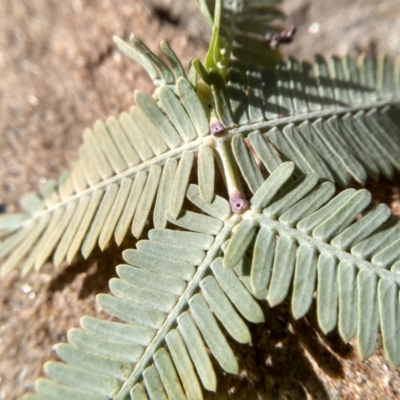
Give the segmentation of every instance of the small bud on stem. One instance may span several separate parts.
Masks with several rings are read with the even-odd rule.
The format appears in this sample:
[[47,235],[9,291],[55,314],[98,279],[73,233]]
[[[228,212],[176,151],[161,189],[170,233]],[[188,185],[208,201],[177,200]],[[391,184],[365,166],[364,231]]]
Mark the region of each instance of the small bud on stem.
[[272,34],[268,32],[265,36],[265,41],[269,44],[272,49],[277,49],[282,44],[287,44],[292,42],[294,38],[296,32],[296,28],[297,27],[293,26],[292,27],[285,29],[279,33]]
[[223,135],[225,130],[225,128],[222,123],[218,120],[214,120],[216,121],[211,122],[210,127],[211,135],[218,137]]

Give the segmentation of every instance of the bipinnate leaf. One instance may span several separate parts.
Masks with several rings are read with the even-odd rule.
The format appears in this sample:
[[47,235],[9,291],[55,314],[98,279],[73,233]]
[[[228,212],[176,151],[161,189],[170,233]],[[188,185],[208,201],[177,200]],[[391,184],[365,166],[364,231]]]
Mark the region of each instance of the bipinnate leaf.
[[[163,228],[167,225],[166,212],[176,219],[179,215],[191,175],[200,189],[200,198],[212,203],[218,174],[215,165],[222,169],[229,197],[237,192],[242,197],[238,213],[249,207],[241,189],[256,194],[249,205],[254,210],[265,207],[275,192],[273,186],[259,191],[266,177],[263,170],[275,175],[278,183],[290,174],[290,167],[274,172],[286,159],[293,162],[295,178],[315,173],[306,180],[312,186],[318,180],[337,183],[345,189],[354,181],[364,185],[368,177],[377,180],[381,176],[391,179],[400,167],[400,133],[396,117],[400,88],[387,82],[396,82],[399,64],[386,57],[361,56],[358,66],[349,56],[327,60],[317,56],[314,67],[291,58],[287,63],[281,62],[274,70],[261,63],[257,68],[243,64],[232,39],[253,31],[253,27],[238,16],[239,10],[233,10],[233,22],[228,30],[222,29],[209,49],[213,67],[208,70],[195,63],[205,82],[188,80],[172,51],[165,42],[161,47],[171,64],[171,69],[151,52],[137,37],[133,37],[132,47],[117,40],[118,45],[146,68],[158,87],[153,98],[135,91],[136,105],[130,111],[95,124],[84,132],[84,143],[70,173],[62,173],[57,182],[49,181],[43,188],[41,195],[30,194],[22,202],[26,215],[5,215],[0,217],[0,258],[6,259],[0,272],[3,276],[23,261],[22,273],[26,274],[34,267],[38,271],[52,254],[56,267],[64,261],[71,263],[79,253],[87,258],[97,245],[104,250],[113,237],[119,246],[128,233],[139,239],[150,216],[154,227]],[[299,222],[302,208],[317,209],[329,194],[321,187],[315,203],[306,198],[282,218],[293,224]],[[369,198],[361,199],[365,194],[359,192],[360,204],[352,210],[340,209],[332,219],[345,225]],[[372,220],[379,225],[388,213],[381,208],[370,215],[371,221],[364,221],[363,236],[373,231]],[[335,236],[342,227],[327,221],[315,234]],[[250,2],[246,19],[261,10],[256,3]],[[353,238],[348,236],[348,244],[339,236],[334,245],[350,248]],[[269,214],[280,213],[277,200],[267,208]],[[291,192],[293,205],[302,197],[301,188],[298,194]],[[222,130],[216,137],[212,132],[213,124],[218,124]],[[266,4],[265,11],[271,12],[277,18],[274,6]],[[222,16],[229,7],[228,3],[221,3]],[[311,231],[304,219],[299,227]],[[288,178],[284,189],[294,183],[293,178]],[[391,252],[395,259],[397,245],[393,245]],[[355,237],[359,236],[358,227],[352,232]]]
[[[266,195],[265,187],[274,187],[275,193],[265,208],[252,208],[240,216],[221,210],[230,210],[229,203],[217,195],[211,204],[202,199],[197,185],[191,185],[187,191],[188,200],[194,201],[201,213],[183,210],[176,219],[168,213],[170,223],[180,225],[184,230],[157,229],[149,231],[149,240],[138,241],[137,248],[123,251],[125,263],[117,267],[118,278],[110,279],[111,295],[98,295],[97,301],[101,308],[122,322],[83,317],[80,329],[73,329],[68,333],[69,344],[57,345],[56,350],[60,358],[67,363],[51,362],[44,370],[54,383],[37,387],[40,395],[61,398],[57,393],[72,395],[78,392],[123,399],[130,393],[167,398],[202,398],[201,387],[215,391],[217,383],[212,358],[228,373],[238,373],[238,363],[227,341],[226,335],[241,343],[252,341],[246,321],[258,324],[264,321],[263,313],[255,298],[267,300],[271,307],[281,304],[290,294],[293,317],[297,319],[308,314],[316,291],[318,322],[325,333],[337,328],[344,341],[357,337],[357,347],[362,358],[368,357],[373,353],[379,327],[382,334],[385,354],[390,362],[397,365],[399,358],[397,342],[399,314],[398,291],[399,275],[389,267],[399,262],[389,250],[396,239],[379,234],[395,224],[380,217],[380,226],[370,215],[383,216],[387,213],[371,211],[363,214],[368,205],[359,199],[371,199],[365,189],[353,190],[346,196],[341,193],[335,197],[330,183],[308,184],[315,179],[313,174],[297,180],[287,187],[288,175],[279,182],[273,174],[260,187],[253,197],[260,199]],[[374,239],[374,251],[366,258],[355,255],[351,250]],[[366,236],[354,237],[355,226],[365,226],[363,219],[374,223],[375,229]],[[323,192],[329,193],[317,207],[304,207],[301,213],[296,205],[304,199],[314,204]],[[332,217],[340,209],[351,210],[348,224],[337,218],[333,222]],[[293,170],[293,162],[281,163],[281,171]],[[346,243],[352,243],[349,248],[337,247],[337,236]],[[272,214],[267,211],[273,204],[279,204]],[[300,230],[304,220],[311,230]]]
[[[383,204],[369,210],[371,195],[366,189],[347,189],[354,182],[363,186],[368,179],[393,178],[400,167],[400,136],[398,110],[400,98],[399,63],[386,56],[361,55],[357,62],[348,56],[326,59],[317,55],[313,65],[291,58],[285,62],[269,37],[282,31],[283,13],[274,1],[251,0],[243,3],[198,1],[214,31],[204,64],[194,59],[188,74],[166,41],[160,45],[170,67],[133,34],[130,45],[115,37],[119,49],[144,67],[157,87],[152,97],[135,91],[135,107],[85,130],[79,156],[69,173],[62,173],[57,181],[47,181],[39,195],[30,194],[20,202],[27,214],[0,216],[0,258],[8,257],[0,270],[4,276],[23,260],[22,273],[40,269],[51,254],[55,265],[73,261],[78,252],[87,259],[97,244],[104,250],[113,235],[119,246],[128,232],[139,240],[150,217],[155,228],[148,231],[148,240],[137,241],[136,248],[123,250],[124,264],[117,266],[118,277],[110,280],[110,294],[98,294],[97,303],[113,320],[83,317],[80,328],[68,331],[68,343],[55,346],[61,362],[51,361],[44,366],[48,379],[38,379],[35,394],[27,394],[26,399],[147,399],[202,399],[202,387],[215,392],[217,385],[214,367],[218,365],[227,373],[237,373],[240,367],[226,336],[242,344],[252,341],[248,324],[265,322],[259,302],[266,300],[272,308],[289,298],[294,319],[303,318],[316,300],[318,322],[324,334],[336,328],[345,343],[356,337],[359,354],[364,359],[372,354],[380,330],[386,357],[393,366],[400,364],[399,338],[400,226],[398,218],[387,222],[391,211]],[[227,189],[216,186],[220,171]],[[345,189],[336,195],[334,182]]]

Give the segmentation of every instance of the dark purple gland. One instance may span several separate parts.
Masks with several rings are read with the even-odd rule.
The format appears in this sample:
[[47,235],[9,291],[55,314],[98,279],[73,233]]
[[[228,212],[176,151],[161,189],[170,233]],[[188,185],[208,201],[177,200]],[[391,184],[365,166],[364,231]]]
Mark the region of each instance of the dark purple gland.
[[238,192],[234,192],[234,193],[230,195],[229,200],[231,207],[233,213],[240,214],[244,212],[249,208],[249,204],[248,202],[242,193]]
[[216,136],[218,137],[223,135],[225,131],[225,128],[220,121],[215,121],[210,124],[211,135]]
[[292,42],[294,38],[296,32],[296,28],[297,27],[293,26],[284,30],[279,33],[271,34],[272,33],[267,33],[264,38],[267,43],[269,43],[270,47],[273,49],[277,49],[280,45],[284,44],[288,44]]

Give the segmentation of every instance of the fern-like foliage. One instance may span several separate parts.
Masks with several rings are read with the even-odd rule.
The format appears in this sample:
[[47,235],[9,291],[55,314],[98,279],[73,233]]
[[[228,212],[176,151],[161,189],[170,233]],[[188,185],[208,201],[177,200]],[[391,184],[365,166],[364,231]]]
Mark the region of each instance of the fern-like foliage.
[[273,68],[282,57],[279,51],[270,47],[266,39],[266,35],[279,33],[284,28],[283,24],[285,16],[280,6],[281,1],[273,0],[260,1],[256,0],[226,0],[218,1],[196,0],[213,30],[213,35],[205,61],[207,69],[216,68],[224,74],[233,61],[237,63],[244,69],[251,65],[256,66],[268,66]]
[[117,267],[118,277],[110,281],[111,295],[101,294],[96,298],[100,307],[124,323],[85,317],[81,320],[81,329],[71,329],[68,334],[69,344],[56,345],[57,355],[66,363],[50,362],[45,365],[45,372],[51,379],[38,379],[36,389],[43,398],[59,399],[126,399],[166,398],[173,399],[202,399],[201,386],[214,392],[217,382],[210,354],[227,373],[238,373],[238,363],[226,339],[227,334],[240,343],[248,343],[251,339],[245,320],[256,324],[264,321],[263,312],[253,297],[268,301],[271,307],[279,304],[290,295],[293,315],[297,319],[308,313],[315,291],[317,296],[318,321],[322,330],[327,333],[337,326],[345,343],[357,335],[360,356],[367,357],[373,353],[379,325],[382,333],[385,353],[392,365],[400,363],[398,339],[400,325],[398,294],[400,255],[398,241],[399,219],[387,222],[391,210],[385,205],[379,205],[357,220],[357,216],[367,208],[372,196],[365,190],[348,189],[334,197],[335,186],[328,182],[319,184],[316,174],[307,175],[289,184],[295,164],[287,162],[280,165],[261,186],[250,200],[251,208],[240,216],[232,214],[229,203],[216,195],[211,205],[203,200],[196,185],[189,185],[186,197],[204,213],[182,210],[177,219],[167,214],[168,221],[184,230],[156,229],[149,231],[149,240],[139,241],[135,250],[124,250],[123,256],[126,263]]
[[[395,169],[400,169],[400,131],[393,119],[398,108],[400,89],[400,64],[383,55],[376,60],[370,55],[362,56],[358,64],[349,57],[331,59],[329,64],[319,56],[314,66],[294,60],[279,63],[276,68],[238,65],[231,43],[239,43],[238,33],[252,35],[248,21],[258,14],[259,2],[218,3],[215,7],[216,21],[226,22],[216,23],[205,68],[196,59],[188,75],[170,47],[164,41],[160,47],[170,63],[170,67],[157,57],[136,37],[132,36],[132,47],[116,37],[116,42],[120,49],[146,69],[157,87],[153,99],[138,91],[135,95],[137,105],[117,118],[111,117],[104,123],[98,120],[92,129],[86,129],[79,158],[69,173],[63,173],[57,182],[49,181],[40,195],[30,194],[21,201],[26,215],[5,215],[0,217],[0,237],[5,238],[0,245],[0,259],[8,257],[0,270],[3,276],[23,260],[22,275],[34,268],[38,271],[52,253],[55,267],[65,260],[70,264],[79,250],[86,259],[97,244],[102,250],[113,237],[119,245],[130,228],[134,237],[139,238],[154,202],[155,208],[153,223],[156,228],[166,227],[165,211],[169,210],[176,218],[181,208],[191,169],[194,165],[194,153],[200,150],[199,177],[200,190],[204,199],[211,202],[213,190],[209,176],[213,155],[220,159],[221,147],[210,139],[210,124],[221,123],[226,144],[233,138],[228,157],[234,158],[252,194],[264,181],[243,140],[247,135],[259,158],[271,172],[278,154],[283,160],[291,160],[296,164],[295,176],[313,172],[323,180],[336,182],[343,187],[348,187],[352,179],[364,185],[368,176],[376,180],[381,175],[391,179]],[[262,14],[266,19],[257,29],[273,29],[276,12]],[[221,51],[229,61],[219,65]],[[195,68],[207,85],[196,79]],[[279,10],[266,1],[266,9]],[[233,21],[228,30],[227,20],[226,14]],[[233,190],[228,179],[228,190]]]
[[[294,318],[302,318],[309,310],[316,292],[319,327],[326,333],[337,327],[345,343],[356,335],[361,358],[372,354],[380,327],[386,356],[392,365],[400,364],[398,286],[400,282],[399,220],[389,221],[390,211],[385,204],[368,210],[371,196],[366,190],[345,189],[335,197],[335,184],[347,189],[353,181],[363,185],[368,179],[391,178],[400,167],[400,137],[398,110],[400,103],[400,62],[385,56],[362,55],[357,62],[348,56],[326,60],[318,55],[313,65],[292,59],[283,63],[279,51],[270,47],[261,34],[281,31],[282,13],[275,1],[197,1],[213,27],[213,35],[204,65],[195,59],[187,72],[165,41],[160,46],[170,65],[166,64],[133,35],[129,45],[116,37],[118,47],[147,70],[156,87],[152,97],[136,91],[136,105],[130,110],[86,130],[80,156],[70,172],[44,186],[41,195],[29,195],[21,202],[27,214],[0,216],[0,259],[6,259],[0,273],[5,275],[23,260],[22,273],[41,267],[51,254],[56,267],[65,260],[71,263],[78,251],[87,258],[97,243],[102,250],[113,237],[119,245],[129,231],[139,240],[150,216],[152,226],[148,238],[122,253],[126,264],[116,267],[119,278],[110,280],[111,295],[99,294],[97,304],[119,322],[83,317],[80,328],[70,330],[67,343],[55,347],[62,362],[49,362],[44,369],[49,378],[36,381],[37,394],[27,395],[26,399],[154,399],[202,399],[202,388],[216,390],[216,379],[210,356],[228,373],[236,373],[239,366],[225,335],[245,344],[251,340],[247,322],[258,323],[265,321],[257,300],[267,300],[272,307],[290,297]],[[217,197],[215,186],[219,168],[226,187]]]
[[[115,37],[115,42],[122,51],[145,68],[157,88],[152,99],[137,91],[135,97],[137,105],[117,118],[111,117],[104,122],[98,120],[92,128],[84,131],[84,143],[80,151],[80,156],[70,172],[62,173],[57,182],[49,180],[39,196],[33,193],[26,196],[20,203],[27,213],[23,215],[5,215],[0,217],[0,239],[5,238],[0,245],[0,259],[8,258],[2,266],[0,274],[4,276],[23,260],[22,275],[26,275],[33,267],[38,271],[52,254],[56,268],[65,260],[70,264],[79,250],[86,259],[97,242],[102,250],[114,235],[116,243],[120,244],[130,228],[134,237],[140,237],[153,204],[155,202],[154,225],[158,229],[166,225],[165,211],[169,209],[176,217],[182,204],[194,158],[194,154],[207,139],[210,131],[209,122],[209,107],[212,102],[211,92],[202,84],[198,89],[194,67],[187,75],[179,60],[166,42],[161,43],[161,48],[170,64],[170,68],[154,54],[137,37],[131,36],[132,46]],[[210,49],[215,47],[217,41],[226,37],[219,34],[221,4],[217,1],[214,41]],[[257,8],[247,15],[247,19],[255,14]],[[210,189],[207,195],[210,202],[212,195]],[[219,51],[223,48],[217,45]]]
[[144,93],[136,92],[135,97],[137,104],[128,112],[122,113],[119,118],[111,117],[105,122],[97,121],[92,129],[87,129],[83,135],[84,143],[80,150],[80,157],[68,174],[62,174],[57,182],[50,181],[43,189],[41,196],[32,194],[21,201],[28,215],[4,215],[0,222],[0,236],[9,236],[1,245],[0,258],[12,253],[2,267],[1,274],[6,274],[30,252],[22,267],[22,273],[26,274],[34,265],[37,271],[53,252],[53,262],[57,266],[65,259],[70,263],[78,251],[86,258],[98,242],[102,250],[114,234],[116,242],[120,244],[129,229],[136,238],[140,236],[153,204],[155,202],[154,224],[158,229],[166,225],[165,211],[169,208],[169,198],[174,199],[170,207],[179,209],[184,197],[185,190],[194,159],[194,153],[202,142],[202,138],[210,133],[208,119],[198,96],[172,51],[166,44],[161,45],[173,66],[172,71],[159,59],[149,52],[143,43],[133,37],[134,47],[128,47],[117,39],[117,44],[144,64],[157,85],[162,85],[157,92],[158,104]]
[[341,187],[348,187],[352,179],[363,185],[368,177],[377,180],[381,175],[391,180],[395,170],[399,170],[400,131],[398,125],[400,86],[400,58],[395,61],[384,54],[376,58],[370,54],[362,54],[357,61],[348,56],[334,57],[327,61],[321,56],[317,56],[314,65],[291,58],[288,62],[279,62],[275,68],[248,66],[245,70],[240,64],[233,61],[228,68],[226,81],[216,78],[213,68],[208,73],[197,63],[197,69],[203,79],[213,87],[216,113],[224,126],[229,129],[229,136],[239,135],[245,136],[256,130],[266,134],[270,142],[284,159],[295,161],[297,174],[315,172],[323,179],[337,182]]
[[238,70],[232,67],[229,71],[228,86],[232,114],[235,125],[230,134],[246,134],[254,130],[267,131],[267,138],[284,158],[294,161],[299,173],[315,172],[323,179],[336,182],[343,187],[348,187],[352,178],[360,184],[365,184],[367,178],[377,179],[381,176],[391,179],[395,170],[399,170],[400,131],[398,127],[396,117],[398,113],[400,89],[398,84],[399,62],[395,63],[385,55],[376,59],[369,55],[362,55],[358,61],[359,68],[355,61],[348,56],[341,58],[334,57],[327,62],[321,57],[317,57],[314,66],[306,62],[301,63],[294,59],[279,64],[276,71],[253,69],[249,69],[246,76]]
[[[119,245],[130,228],[135,238],[140,236],[152,206],[155,202],[154,226],[160,228],[166,225],[165,211],[169,209],[176,217],[181,206],[196,152],[201,148],[206,161],[202,163],[208,175],[213,156],[219,157],[210,138],[210,125],[219,119],[223,124],[225,143],[231,139],[232,155],[253,194],[264,180],[243,140],[247,135],[258,156],[271,172],[277,159],[291,160],[296,164],[295,176],[313,172],[323,180],[336,182],[343,187],[348,187],[352,179],[364,185],[367,178],[378,179],[381,175],[390,179],[400,167],[400,131],[396,123],[400,89],[400,66],[384,55],[377,60],[368,55],[362,57],[359,69],[351,58],[331,59],[331,65],[336,75],[330,75],[327,63],[319,56],[314,66],[294,60],[279,64],[276,70],[249,68],[246,74],[230,66],[226,84],[216,70],[203,71],[204,78],[212,87],[213,97],[205,85],[188,78],[172,50],[163,42],[162,48],[172,64],[171,70],[136,38],[132,36],[133,48],[116,38],[117,43],[126,53],[146,67],[158,88],[155,93],[158,102],[139,91],[135,96],[137,103],[128,113],[122,113],[119,118],[111,117],[105,122],[97,121],[92,129],[86,129],[80,155],[70,173],[62,174],[57,182],[49,181],[40,195],[30,194],[22,200],[26,215],[4,215],[0,217],[0,236],[7,237],[0,245],[0,259],[9,255],[1,270],[3,276],[25,258],[21,272],[25,274],[34,267],[38,271],[51,254],[56,267],[64,260],[71,262],[78,251],[86,258],[97,243],[103,250],[113,235]],[[214,189],[209,188],[206,197],[210,201]],[[201,190],[205,189],[199,175]],[[209,106],[213,107],[210,121]]]

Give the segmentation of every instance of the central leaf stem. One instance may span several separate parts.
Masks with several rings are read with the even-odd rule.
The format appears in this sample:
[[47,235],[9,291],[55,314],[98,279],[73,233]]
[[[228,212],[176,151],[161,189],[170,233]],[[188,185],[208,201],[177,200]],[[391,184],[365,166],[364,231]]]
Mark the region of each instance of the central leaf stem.
[[216,147],[219,157],[220,166],[222,167],[228,192],[230,205],[233,213],[241,214],[249,208],[249,204],[243,193],[243,191],[234,159],[229,141],[231,140],[226,137],[215,137]]

